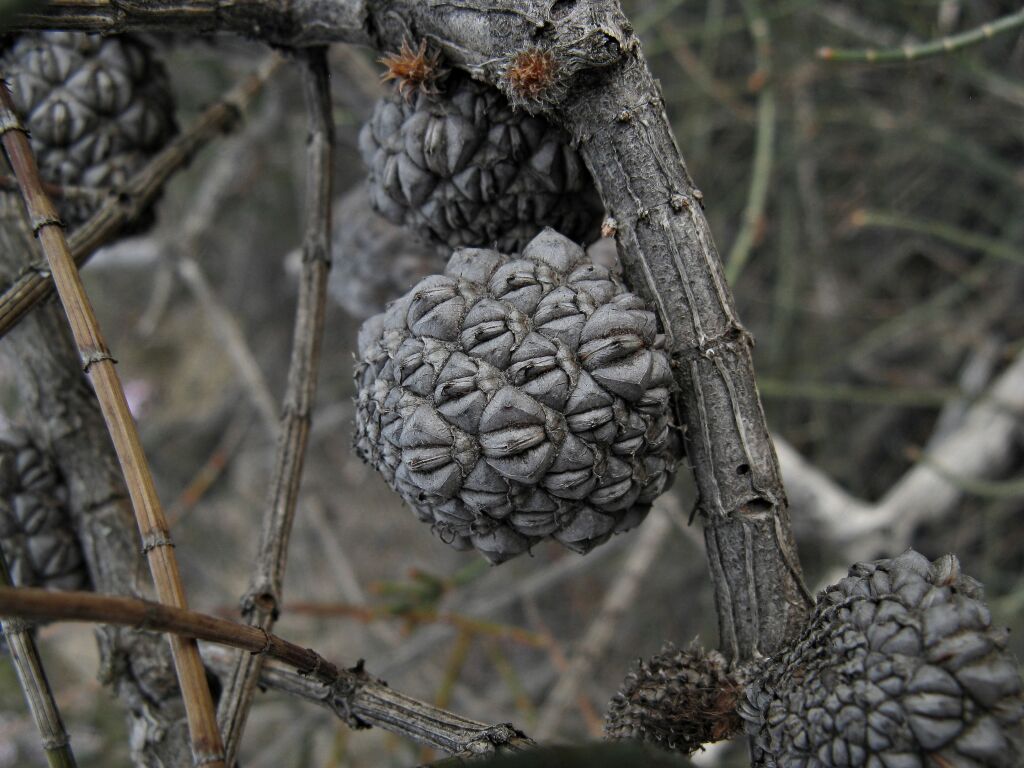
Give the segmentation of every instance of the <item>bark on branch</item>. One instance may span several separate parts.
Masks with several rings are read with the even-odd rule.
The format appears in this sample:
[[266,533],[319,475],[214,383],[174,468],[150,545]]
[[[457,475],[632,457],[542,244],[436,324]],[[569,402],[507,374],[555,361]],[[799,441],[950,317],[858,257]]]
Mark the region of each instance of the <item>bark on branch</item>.
[[[631,284],[652,302],[669,337],[690,455],[701,494],[699,510],[706,523],[706,537],[724,652],[741,660],[774,653],[802,624],[810,599],[802,580],[777,461],[758,396],[751,359],[751,340],[739,321],[702,208],[704,199],[689,177],[671,132],[659,89],[617,0],[285,0],[195,3],[177,1],[61,0],[16,18],[18,25],[118,31],[159,28],[197,32],[234,31],[277,44],[304,46],[340,41],[368,44],[382,51],[396,51],[404,39],[426,40],[450,62],[499,87],[516,103],[562,123],[576,140],[600,190]],[[552,63],[549,82],[523,95],[508,74],[521,54],[543,52]]]

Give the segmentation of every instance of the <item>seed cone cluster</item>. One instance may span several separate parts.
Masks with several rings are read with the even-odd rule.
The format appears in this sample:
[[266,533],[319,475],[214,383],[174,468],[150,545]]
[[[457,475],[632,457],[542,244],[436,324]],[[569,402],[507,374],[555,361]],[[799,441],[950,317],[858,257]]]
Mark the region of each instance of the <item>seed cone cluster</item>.
[[550,229],[543,231],[516,258],[485,249],[462,249],[453,255],[444,274],[426,278],[386,311],[363,324],[357,370],[356,449],[443,539],[457,548],[475,547],[493,562],[502,562],[549,536],[577,552],[586,552],[612,535],[637,525],[673,476],[679,443],[670,423],[671,374],[653,313],[604,266],[597,266],[577,244]]
[[411,91],[398,89],[380,101],[360,136],[360,147],[369,172],[371,199],[376,210],[393,222],[407,225],[426,239],[451,247],[494,247],[503,252],[517,252],[547,225],[575,240],[587,242],[596,238],[603,210],[589,174],[566,133],[543,119],[513,110],[504,94],[455,70],[430,87]]
[[912,550],[899,557],[854,565],[846,578],[821,593],[805,630],[787,652],[742,670],[728,668],[720,654],[668,648],[630,673],[608,708],[605,731],[613,738],[652,741],[687,753],[744,727],[752,738],[754,765],[763,768],[1012,768],[1020,765],[1024,700],[1018,667],[1005,651],[1006,632],[994,629],[978,582],[962,574],[957,559],[950,554],[931,562]]
[[1006,632],[994,629],[978,582],[962,574],[957,559],[949,554],[930,563],[924,556],[910,550],[897,558],[855,565],[846,578],[823,592],[802,636],[790,650],[773,661],[749,689],[743,713],[755,742],[755,765],[773,768],[824,768],[829,765],[874,768],[928,768],[939,765],[960,768],[1012,768],[1023,763],[1014,738],[1019,737],[1024,708],[1017,666],[1005,651]]
[[[172,99],[165,71],[154,58],[148,45],[130,36],[105,37],[75,32],[43,32],[22,34],[0,55],[0,67],[11,86],[15,105],[30,134],[43,179],[56,185],[91,188],[109,188],[118,186],[150,156],[160,149],[175,131]],[[93,206],[85,200],[68,197],[56,200],[62,216],[71,227],[83,222],[92,212]]]
[[611,700],[605,722],[605,732],[611,738],[655,742],[662,746],[690,754],[705,744],[728,738],[742,730],[743,722],[736,710],[743,690],[739,681],[730,671],[724,657],[716,651],[705,652],[695,645],[684,651],[668,645],[648,661],[640,661],[636,669],[628,674],[621,689]]
[[67,491],[62,479],[50,459],[20,431],[4,435],[0,442],[0,544],[15,586],[81,589],[88,585],[89,580],[81,550],[67,511]]
[[387,303],[406,292],[422,278],[443,271],[447,257],[434,247],[411,240],[406,230],[386,220],[372,210],[366,185],[358,185],[341,198],[335,205],[333,217],[335,224],[332,242],[332,267],[329,285],[331,296],[353,317],[362,320],[384,310]]

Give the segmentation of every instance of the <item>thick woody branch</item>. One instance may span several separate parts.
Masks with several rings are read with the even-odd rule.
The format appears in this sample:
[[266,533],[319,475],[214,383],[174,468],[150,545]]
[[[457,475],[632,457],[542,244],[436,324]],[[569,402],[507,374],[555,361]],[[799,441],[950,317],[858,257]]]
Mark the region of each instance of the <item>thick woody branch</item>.
[[[276,621],[283,583],[289,541],[295,515],[314,402],[323,331],[327,280],[330,264],[331,208],[331,187],[334,136],[325,48],[312,48],[300,55],[310,128],[307,148],[306,199],[307,216],[292,353],[267,511],[263,521],[256,564],[249,590],[243,599],[243,612],[250,625],[269,631]],[[260,675],[262,656],[239,656],[224,691],[219,714],[226,743],[228,765],[233,764]]]
[[[349,669],[340,668],[316,653],[263,630],[203,614],[150,601],[82,592],[54,592],[38,589],[0,587],[0,615],[42,620],[96,622],[169,633],[181,637],[212,642],[276,660],[290,668],[267,667],[260,681],[327,706],[354,729],[377,726],[452,754],[486,754],[498,751],[518,751],[532,746],[532,741],[510,724],[490,725],[463,718],[397,692],[365,672],[361,664]],[[226,654],[208,651],[204,655],[213,668],[222,672],[231,664]]]
[[715,587],[723,652],[741,660],[774,653],[802,623],[810,599],[805,590],[790,527],[786,499],[754,378],[750,338],[740,323],[703,211],[703,197],[690,178],[673,140],[658,87],[634,41],[623,63],[576,86],[558,115],[577,139],[599,188],[618,241],[620,253],[633,287],[652,301],[667,334],[687,433],[688,454],[700,489],[699,511],[706,521],[706,541]]
[[[353,0],[322,3],[315,0],[196,4],[177,2],[126,3],[122,0],[60,0],[20,19],[19,24],[112,30],[161,26],[197,31],[234,30],[274,42],[301,45],[336,41],[365,42],[381,50],[397,50],[403,39],[429,40],[450,62],[501,88],[515,102],[532,111],[545,112],[565,126],[579,143],[608,211],[630,282],[654,304],[671,346],[691,460],[696,472],[724,651],[739,660],[774,653],[801,625],[810,601],[802,580],[779,469],[756,387],[749,338],[740,323],[702,208],[702,196],[690,179],[672,135],[659,90],[617,0],[522,0],[457,0],[426,3],[415,0]],[[549,55],[554,65],[551,86],[537,98],[519,95],[507,73],[519,55],[540,49]]]

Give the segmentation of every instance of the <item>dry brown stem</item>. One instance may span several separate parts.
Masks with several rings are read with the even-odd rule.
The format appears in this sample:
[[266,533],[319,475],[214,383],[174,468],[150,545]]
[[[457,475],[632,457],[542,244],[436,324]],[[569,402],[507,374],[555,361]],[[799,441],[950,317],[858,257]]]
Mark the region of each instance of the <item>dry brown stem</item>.
[[[3,618],[0,623],[7,649],[31,714],[41,738],[41,745],[50,768],[73,768],[77,765],[66,729],[40,657],[30,625],[23,620],[15,618]],[[0,550],[0,587],[12,587],[10,574],[2,552]]]
[[[43,188],[26,131],[16,116],[11,96],[5,84],[0,89],[0,127],[4,149],[21,189],[33,231],[39,240],[48,263],[84,366],[95,391],[123,471],[158,596],[169,604],[185,608],[186,600],[170,534],[112,356],[103,337],[76,267],[55,207]],[[195,641],[171,637],[172,652],[186,708],[195,762],[199,765],[223,766],[223,750],[216,724],[212,699]]]
[[[489,725],[461,717],[398,693],[364,671],[361,664],[349,669],[341,669],[311,649],[303,648],[262,629],[147,600],[80,592],[54,592],[42,589],[1,587],[0,592],[0,615],[42,620],[99,622],[167,633],[226,646],[281,662],[295,672],[278,667],[265,669],[260,682],[327,706],[354,728],[377,726],[453,754],[483,754],[497,750],[517,751],[532,746],[532,741],[510,724]],[[223,653],[205,653],[213,668],[226,674],[231,663]]]
[[[303,81],[310,124],[306,181],[306,223],[293,344],[276,457],[255,568],[249,589],[242,601],[243,613],[249,624],[269,632],[277,619],[291,529],[294,521],[315,396],[326,299],[327,278],[330,265],[331,210],[331,182],[334,138],[326,48],[311,48],[298,55],[303,62]],[[262,656],[240,656],[226,684],[219,712],[224,734],[229,765],[234,762],[259,678]]]

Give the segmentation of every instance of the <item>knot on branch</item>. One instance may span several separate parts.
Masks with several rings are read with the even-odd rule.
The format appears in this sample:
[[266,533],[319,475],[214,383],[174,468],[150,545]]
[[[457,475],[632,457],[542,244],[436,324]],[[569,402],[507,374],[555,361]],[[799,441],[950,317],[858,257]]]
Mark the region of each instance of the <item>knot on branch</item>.
[[387,685],[381,681],[376,681],[365,671],[364,660],[360,659],[354,666],[344,671],[331,685],[330,706],[337,716],[353,729],[369,729],[371,725],[356,715],[354,700],[360,691],[366,684],[376,682],[380,685]]
[[515,739],[527,739],[524,733],[515,728],[510,722],[491,726],[481,730],[470,740],[465,743],[459,753],[460,755],[471,756],[492,754],[512,744]]

